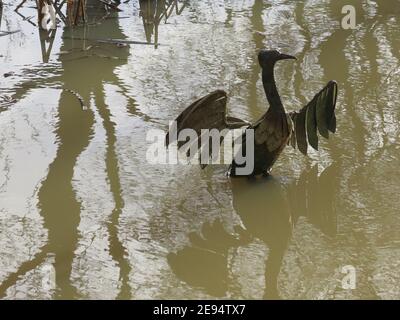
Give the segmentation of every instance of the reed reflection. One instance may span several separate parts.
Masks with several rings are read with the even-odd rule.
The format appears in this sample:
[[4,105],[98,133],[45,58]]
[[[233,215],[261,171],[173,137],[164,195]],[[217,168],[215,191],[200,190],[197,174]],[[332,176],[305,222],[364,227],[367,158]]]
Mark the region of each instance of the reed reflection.
[[[130,288],[128,282],[130,267],[125,258],[125,249],[118,237],[118,219],[124,205],[122,198],[116,150],[115,124],[111,119],[109,107],[105,102],[105,82],[120,86],[120,80],[114,73],[115,68],[125,63],[129,54],[129,46],[120,47],[113,44],[89,47],[85,40],[71,40],[71,33],[85,36],[88,32],[87,26],[64,29],[64,42],[60,50],[68,54],[61,55],[62,73],[56,80],[62,80],[62,89],[58,107],[57,123],[55,131],[58,143],[57,154],[39,191],[39,208],[44,220],[44,225],[48,232],[48,241],[32,259],[22,264],[16,272],[8,276],[0,287],[0,298],[23,275],[37,267],[49,256],[54,257],[54,265],[56,277],[56,292],[54,298],[63,299],[72,299],[81,296],[71,277],[72,267],[76,249],[81,235],[78,229],[81,218],[82,205],[75,192],[73,185],[73,177],[78,158],[88,146],[92,139],[95,120],[93,107],[97,109],[106,132],[106,161],[107,177],[115,205],[107,225],[108,232],[109,252],[120,269],[120,298],[130,298]],[[105,36],[122,39],[126,38],[119,26],[119,19],[110,19],[90,29],[90,36],[95,37]],[[104,5],[95,0],[88,0],[87,15],[92,19],[103,16],[106,9]],[[77,92],[88,105],[92,98],[94,104],[87,110],[83,110],[75,96],[71,92]],[[93,54],[86,54],[91,49]]]
[[[71,281],[71,270],[74,254],[79,236],[78,229],[80,217],[80,204],[76,197],[71,184],[74,170],[78,158],[91,141],[94,121],[93,111],[89,110],[83,112],[75,103],[75,108],[71,107],[71,94],[64,91],[61,96],[59,104],[59,120],[57,132],[59,140],[59,147],[57,156],[50,168],[48,176],[42,187],[39,196],[42,212],[45,219],[45,225],[49,231],[49,251],[53,251],[55,255],[56,278],[57,286],[62,297],[72,298],[75,294]],[[117,158],[115,148],[115,124],[111,120],[109,107],[105,103],[104,83],[119,83],[113,71],[118,66],[126,62],[129,51],[128,47],[116,47],[111,45],[108,50],[112,56],[119,59],[108,59],[98,55],[90,56],[84,60],[62,59],[64,72],[63,81],[65,88],[73,89],[79,92],[85,101],[89,101],[93,96],[95,104],[102,119],[106,134],[106,162],[107,174],[115,204],[108,226],[110,248],[110,254],[120,267],[121,294],[129,298],[130,291],[127,279],[130,268],[124,258],[125,250],[118,238],[118,221],[123,205],[119,179]],[[90,37],[94,38],[107,35],[111,38],[123,39],[127,37],[122,33],[117,18],[101,24],[90,30]],[[104,5],[94,1],[88,1],[88,16],[91,13],[89,9],[94,7],[97,11],[91,14],[101,13],[101,8],[105,10]],[[67,50],[74,47],[73,40],[66,39],[62,50]],[[65,31],[66,36],[70,33],[70,29]],[[103,59],[107,59],[106,63],[99,61]],[[83,39],[82,46],[86,45]],[[86,33],[85,27],[82,31]],[[98,68],[100,62],[102,67]]]
[[0,0],[0,31],[1,29],[2,21],[3,9],[3,5],[2,0]]
[[174,11],[176,15],[180,15],[186,6],[187,2],[185,1],[182,3],[176,0],[139,0],[140,10],[140,16],[142,17],[146,40],[150,45],[154,37],[154,44],[155,48],[158,48],[159,42],[159,25],[164,18],[165,24],[169,18]]

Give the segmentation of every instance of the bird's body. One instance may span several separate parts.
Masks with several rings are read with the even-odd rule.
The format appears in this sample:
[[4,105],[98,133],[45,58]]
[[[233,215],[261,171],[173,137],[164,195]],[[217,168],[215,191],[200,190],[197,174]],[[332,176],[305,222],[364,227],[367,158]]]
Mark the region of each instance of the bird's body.
[[[253,175],[267,174],[275,163],[278,158],[289,142],[293,126],[291,118],[284,113],[275,112],[270,109],[261,119],[247,129],[254,129],[255,134],[254,149],[254,166]],[[242,166],[237,164],[235,160],[234,160],[230,168],[230,176],[237,176],[236,172],[237,168]],[[241,154],[246,154],[246,149],[245,138],[243,135],[242,142],[243,149]],[[266,137],[265,141],[261,138]]]
[[[232,129],[242,127],[254,130],[254,168],[250,176],[255,176],[263,174],[268,174],[286,146],[291,143],[293,147],[297,145],[302,154],[307,154],[308,142],[314,149],[318,149],[318,140],[317,129],[324,138],[329,138],[329,131],[334,133],[336,129],[336,118],[334,112],[336,103],[337,89],[337,83],[332,81],[315,96],[312,101],[298,112],[286,113],[276,86],[274,74],[275,63],[280,60],[295,59],[295,57],[279,53],[275,50],[261,50],[259,54],[259,60],[262,70],[262,81],[269,104],[269,108],[263,116],[253,124],[237,119],[226,116],[226,108],[227,96],[226,92],[219,90],[213,92],[189,106],[177,119],[178,131],[188,128],[194,129],[199,135],[202,129],[216,129],[221,130],[225,128]],[[229,172],[231,176],[241,175],[237,170],[247,164],[238,165],[234,158]],[[241,154],[246,154],[246,132],[242,135]],[[172,143],[167,136],[167,144]]]

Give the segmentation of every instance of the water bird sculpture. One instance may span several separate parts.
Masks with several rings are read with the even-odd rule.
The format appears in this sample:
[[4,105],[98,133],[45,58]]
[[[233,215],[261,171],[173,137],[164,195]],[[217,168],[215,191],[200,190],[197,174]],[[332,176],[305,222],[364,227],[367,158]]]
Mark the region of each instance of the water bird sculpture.
[[[318,151],[318,139],[317,130],[323,138],[329,139],[329,132],[336,133],[336,122],[335,109],[338,89],[336,81],[330,81],[307,105],[297,112],[286,113],[276,86],[274,71],[275,63],[281,60],[297,59],[291,55],[283,54],[276,50],[260,50],[258,58],[262,71],[262,81],[269,105],[269,109],[259,120],[252,124],[226,115],[227,92],[220,90],[215,91],[196,101],[185,110],[181,114],[176,120],[177,126],[177,132],[187,128],[194,129],[200,137],[201,129],[232,129],[243,127],[254,130],[254,169],[249,176],[268,175],[272,167],[286,146],[290,143],[294,148],[298,148],[303,154],[307,156],[308,144]],[[230,176],[237,176],[236,172],[239,166],[234,159],[230,168]],[[245,139],[243,138],[241,154],[245,154]],[[167,145],[173,142],[168,135],[166,141]]]

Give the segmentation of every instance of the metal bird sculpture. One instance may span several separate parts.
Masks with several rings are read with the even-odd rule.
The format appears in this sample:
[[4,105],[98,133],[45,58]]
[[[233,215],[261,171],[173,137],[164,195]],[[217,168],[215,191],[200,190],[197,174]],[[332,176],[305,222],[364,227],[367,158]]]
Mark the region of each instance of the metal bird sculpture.
[[[181,130],[189,128],[194,130],[200,135],[202,129],[232,129],[244,127],[254,130],[254,170],[249,176],[268,175],[272,167],[286,146],[290,143],[295,149],[296,147],[306,156],[309,145],[318,151],[318,137],[317,130],[323,138],[329,139],[329,132],[336,133],[336,122],[335,109],[338,89],[336,81],[330,81],[307,105],[297,112],[286,113],[276,86],[274,71],[275,63],[281,60],[296,59],[294,56],[283,54],[276,50],[261,50],[258,55],[259,63],[262,69],[262,80],[266,96],[269,103],[269,109],[260,119],[252,125],[242,120],[227,116],[226,104],[228,99],[226,91],[218,90],[196,101],[181,113],[176,120],[178,134]],[[236,176],[238,165],[234,159],[230,168],[230,176]],[[241,152],[245,151],[245,146],[244,132]],[[166,141],[167,146],[172,142],[167,134]]]

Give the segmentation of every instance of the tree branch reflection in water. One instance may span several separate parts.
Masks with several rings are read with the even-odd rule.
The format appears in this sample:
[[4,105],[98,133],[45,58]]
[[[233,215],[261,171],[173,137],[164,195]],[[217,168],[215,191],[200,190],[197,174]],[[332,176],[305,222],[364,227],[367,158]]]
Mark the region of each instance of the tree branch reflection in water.
[[[72,283],[71,275],[72,265],[79,238],[78,228],[80,220],[81,204],[77,199],[72,183],[73,175],[77,160],[89,144],[93,136],[94,115],[90,109],[83,112],[76,102],[76,98],[63,90],[59,101],[58,118],[56,133],[59,143],[56,158],[50,166],[48,174],[39,192],[39,207],[44,220],[44,225],[48,230],[48,242],[33,259],[22,264],[17,271],[9,276],[0,286],[0,295],[3,296],[8,288],[14,284],[20,277],[38,266],[49,256],[54,256],[54,262],[57,290],[55,298],[69,299],[78,297],[79,293]],[[60,77],[65,88],[74,89],[81,94],[85,101],[89,101],[92,95],[102,118],[107,137],[106,165],[110,188],[114,198],[115,207],[111,215],[111,220],[108,225],[110,254],[120,267],[120,277],[121,285],[119,298],[130,298],[130,290],[128,282],[130,267],[125,260],[125,250],[118,238],[118,221],[123,205],[119,183],[118,165],[115,150],[115,125],[110,118],[109,108],[104,102],[104,82],[119,84],[119,80],[115,77],[113,70],[128,58],[129,48],[118,48],[114,46],[111,50],[122,59],[108,61],[102,64],[101,71],[96,67],[102,59],[96,56],[83,60],[61,60],[63,64],[63,72]],[[111,38],[125,38],[118,25],[118,19],[112,19],[91,29],[93,36],[109,34]],[[104,5],[95,0],[88,1],[88,13],[94,20],[99,13],[104,14]],[[86,33],[86,26],[81,28],[65,29],[63,34],[78,33]],[[77,43],[67,39],[63,45],[62,50],[73,48]],[[94,69],[101,72],[92,72]]]

